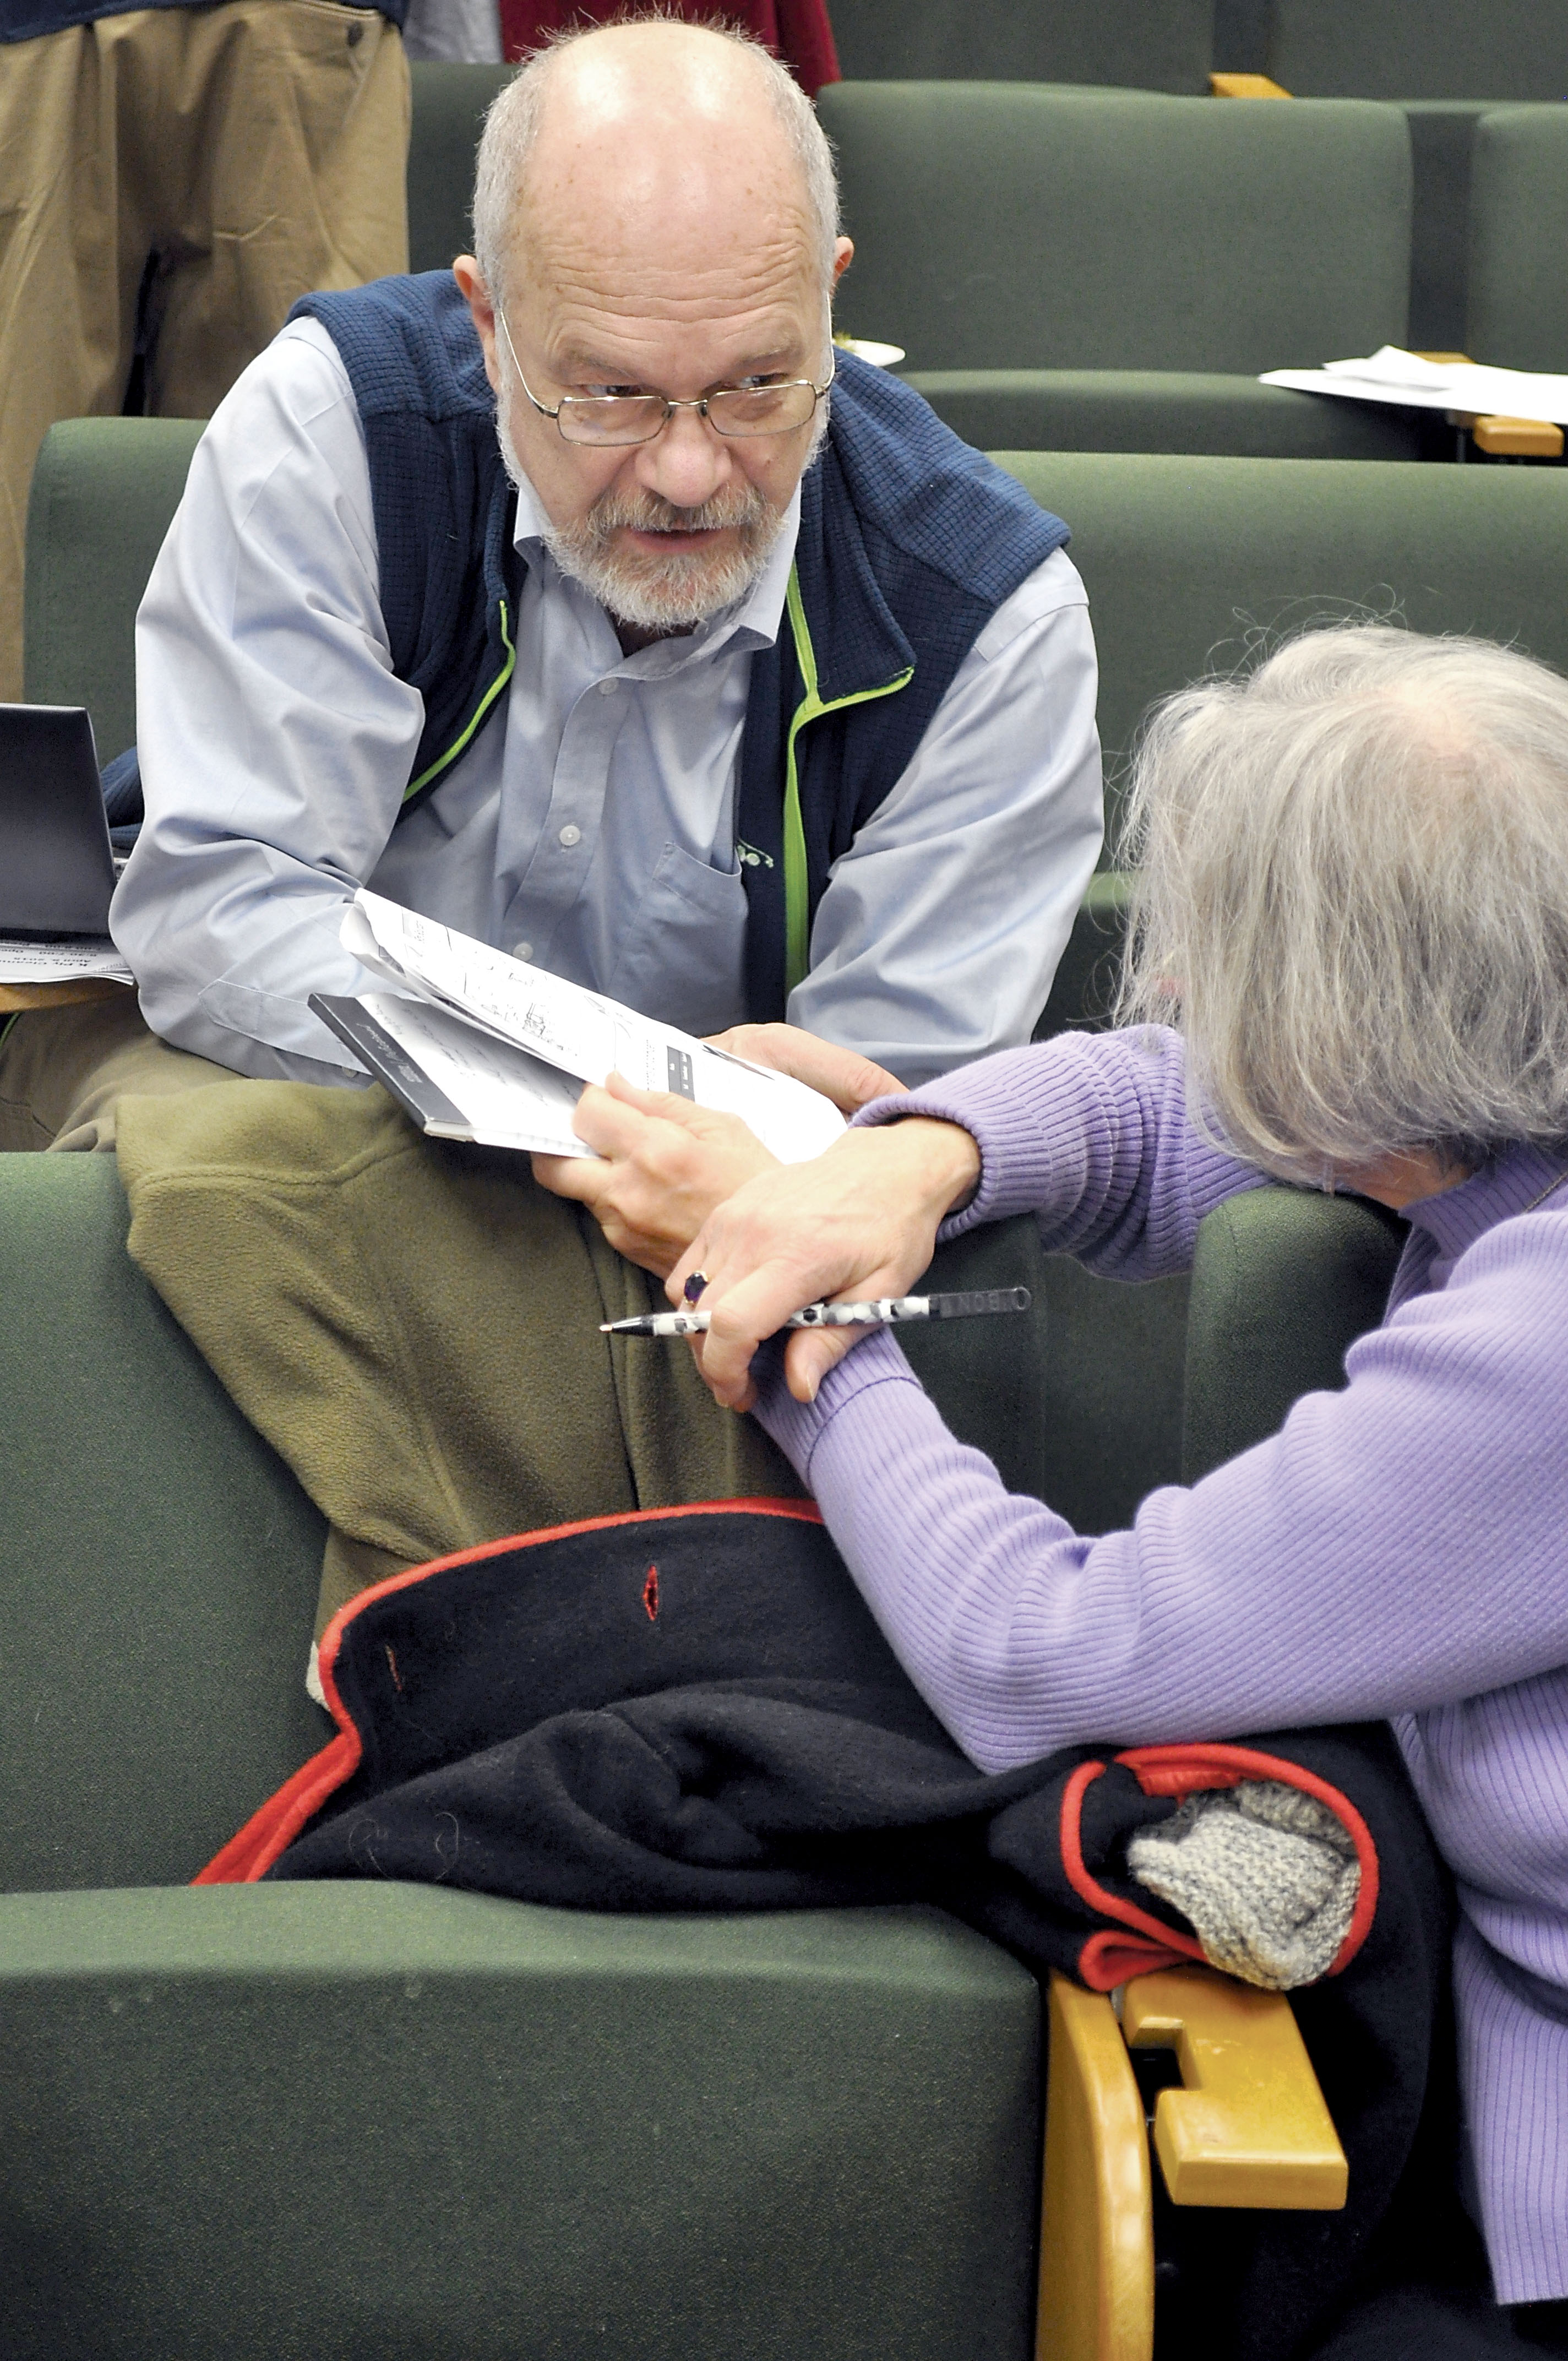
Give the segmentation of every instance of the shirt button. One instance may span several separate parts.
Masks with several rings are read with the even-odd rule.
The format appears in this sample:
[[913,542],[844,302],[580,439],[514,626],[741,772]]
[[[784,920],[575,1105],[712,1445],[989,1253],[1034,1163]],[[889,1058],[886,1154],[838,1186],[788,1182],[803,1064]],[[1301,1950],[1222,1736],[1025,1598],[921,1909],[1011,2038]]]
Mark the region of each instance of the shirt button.
[[581,829],[574,824],[568,824],[560,830],[558,840],[562,846],[570,849],[575,847],[581,841]]
[[533,946],[530,941],[519,941],[512,947],[512,956],[518,960],[525,962],[532,961]]
[[603,678],[598,685],[598,693],[602,696],[608,697],[616,695],[619,684],[615,678]]

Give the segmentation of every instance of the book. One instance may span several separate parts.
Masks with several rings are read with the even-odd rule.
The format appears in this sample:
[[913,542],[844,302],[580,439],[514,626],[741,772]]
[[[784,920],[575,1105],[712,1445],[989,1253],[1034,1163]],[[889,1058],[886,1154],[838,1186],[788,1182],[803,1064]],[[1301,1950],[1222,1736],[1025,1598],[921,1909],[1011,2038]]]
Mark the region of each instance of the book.
[[358,961],[389,988],[350,996],[312,994],[309,1005],[427,1135],[550,1155],[591,1156],[570,1122],[581,1088],[618,1071],[640,1088],[681,1095],[697,1105],[739,1115],[779,1161],[801,1161],[822,1152],[845,1128],[844,1118],[827,1098],[794,1079],[752,1063],[361,889],[345,915],[340,939]]

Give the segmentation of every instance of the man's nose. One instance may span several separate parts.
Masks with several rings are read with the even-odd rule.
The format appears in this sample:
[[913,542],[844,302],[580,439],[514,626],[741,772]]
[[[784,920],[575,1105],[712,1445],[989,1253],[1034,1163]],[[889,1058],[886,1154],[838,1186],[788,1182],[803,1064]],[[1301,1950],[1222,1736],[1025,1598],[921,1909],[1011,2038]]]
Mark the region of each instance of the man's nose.
[[715,495],[730,481],[734,469],[734,458],[724,442],[695,409],[678,409],[672,414],[660,436],[638,450],[638,478],[642,485],[679,508],[696,508]]

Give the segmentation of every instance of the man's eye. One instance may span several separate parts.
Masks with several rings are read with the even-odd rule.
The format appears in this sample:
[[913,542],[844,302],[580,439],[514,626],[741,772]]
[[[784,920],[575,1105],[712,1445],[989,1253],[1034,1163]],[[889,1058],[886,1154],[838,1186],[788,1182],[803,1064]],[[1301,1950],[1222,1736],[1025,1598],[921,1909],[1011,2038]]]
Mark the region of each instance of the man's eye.
[[641,397],[648,390],[638,385],[589,385],[575,389],[579,397],[594,399],[626,399]]
[[736,381],[733,390],[751,391],[770,390],[790,381],[781,371],[748,377]]

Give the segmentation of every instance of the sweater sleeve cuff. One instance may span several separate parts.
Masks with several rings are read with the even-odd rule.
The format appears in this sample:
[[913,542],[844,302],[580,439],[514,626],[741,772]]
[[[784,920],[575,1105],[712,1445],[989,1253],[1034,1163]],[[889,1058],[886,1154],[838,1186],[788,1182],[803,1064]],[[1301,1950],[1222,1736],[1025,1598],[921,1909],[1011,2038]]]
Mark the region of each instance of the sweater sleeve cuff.
[[863,1393],[883,1384],[901,1384],[920,1391],[919,1383],[894,1338],[883,1329],[869,1334],[826,1376],[815,1402],[802,1405],[789,1393],[784,1373],[784,1350],[778,1339],[762,1347],[754,1367],[759,1393],[753,1414],[809,1488],[812,1455],[829,1424]]
[[1043,1133],[1035,1093],[1019,1085],[1037,1082],[1042,1053],[1036,1046],[1021,1050],[999,1053],[915,1092],[874,1100],[853,1118],[855,1126],[883,1125],[919,1115],[950,1122],[970,1132],[979,1148],[981,1167],[979,1186],[967,1205],[943,1221],[938,1235],[941,1241],[1021,1213],[1040,1213],[1051,1204],[1054,1168],[1048,1142]]

